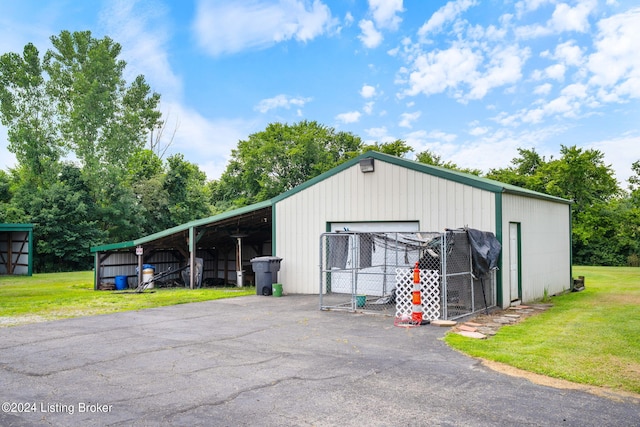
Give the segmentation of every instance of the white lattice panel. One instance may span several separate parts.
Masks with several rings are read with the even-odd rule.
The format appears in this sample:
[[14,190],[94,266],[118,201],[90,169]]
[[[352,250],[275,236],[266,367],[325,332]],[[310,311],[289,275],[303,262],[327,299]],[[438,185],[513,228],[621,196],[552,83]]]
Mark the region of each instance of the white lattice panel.
[[[420,284],[423,319],[428,320],[437,320],[440,316],[440,296],[439,287],[440,278],[439,271],[435,270],[426,270],[420,269]],[[405,268],[396,268],[396,317],[400,317],[407,316],[411,318],[413,307],[412,302],[413,280],[413,270]]]

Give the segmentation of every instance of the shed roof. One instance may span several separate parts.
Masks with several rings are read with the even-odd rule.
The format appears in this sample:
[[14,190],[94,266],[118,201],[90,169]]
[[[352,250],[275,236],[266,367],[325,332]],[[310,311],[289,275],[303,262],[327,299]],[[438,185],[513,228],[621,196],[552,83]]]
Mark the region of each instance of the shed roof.
[[270,213],[272,205],[272,200],[267,200],[255,204],[232,210],[213,216],[193,221],[158,232],[138,239],[93,247],[91,248],[91,252],[102,252],[129,248],[141,245],[148,245],[157,241],[162,241],[165,246],[169,244],[174,247],[183,242],[178,242],[182,237],[187,235],[190,228],[199,228],[208,227],[209,238],[213,240],[213,236],[220,237],[220,235],[228,236],[232,230],[239,228],[242,225],[244,229],[250,221],[255,221],[256,216],[261,216],[263,228],[265,223],[271,224],[271,217]]

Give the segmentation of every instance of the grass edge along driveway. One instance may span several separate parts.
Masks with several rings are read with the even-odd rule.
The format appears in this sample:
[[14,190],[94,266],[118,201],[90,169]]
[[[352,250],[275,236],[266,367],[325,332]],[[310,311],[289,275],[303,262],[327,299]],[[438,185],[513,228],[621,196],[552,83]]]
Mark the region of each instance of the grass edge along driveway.
[[0,276],[0,327],[67,318],[135,310],[164,306],[242,296],[255,294],[255,288],[250,287],[236,288],[205,288],[192,290],[184,288],[158,288],[141,293],[110,291],[93,291],[93,271],[80,272],[35,274],[31,276]]
[[449,333],[444,339],[451,347],[471,356],[502,363],[527,371],[576,383],[640,394],[640,269],[631,267],[581,267],[573,267],[573,277],[585,276],[586,287],[584,291],[552,297],[553,307],[518,324],[502,327],[495,336],[485,340],[475,340]]

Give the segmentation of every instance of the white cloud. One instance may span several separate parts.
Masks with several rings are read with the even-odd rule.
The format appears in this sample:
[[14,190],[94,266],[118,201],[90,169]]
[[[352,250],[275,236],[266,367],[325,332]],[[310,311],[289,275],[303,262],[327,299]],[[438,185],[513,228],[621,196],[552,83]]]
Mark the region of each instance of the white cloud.
[[170,118],[176,118],[169,123],[165,134],[170,134],[175,130],[175,139],[167,153],[183,153],[186,159],[198,165],[207,175],[208,179],[217,179],[225,169],[231,150],[237,147],[238,141],[246,139],[248,135],[254,131],[256,123],[238,119],[226,119],[222,118],[210,119],[203,116],[198,112],[190,108],[177,103],[164,106],[171,112]]
[[520,80],[522,76],[521,71],[523,66],[529,55],[528,49],[520,49],[516,46],[508,46],[494,49],[489,55],[490,61],[485,72],[476,79],[471,81],[471,90],[467,97],[471,99],[482,99],[491,89],[502,86],[515,83]]
[[[483,47],[486,51],[479,50],[464,42],[460,41],[455,43],[447,50],[433,50],[419,55],[411,65],[411,69],[407,69],[404,74],[408,74],[408,78],[398,80],[399,83],[406,83],[410,86],[402,92],[401,96],[414,96],[421,93],[427,96],[451,90],[455,98],[463,102],[484,98],[488,92],[495,88],[516,83],[522,78],[522,67],[530,55],[528,48],[521,49],[514,45],[510,46]],[[485,66],[485,57],[490,58]]]
[[272,98],[264,99],[259,102],[253,109],[261,113],[265,113],[272,109],[281,108],[289,109],[293,106],[301,107],[311,100],[311,98],[293,97],[288,96],[283,94],[279,94]]
[[412,127],[412,122],[416,121],[421,115],[421,111],[416,111],[418,112],[410,113],[402,113],[401,115],[401,119],[398,125],[401,127],[410,128]]
[[398,13],[403,12],[403,0],[369,0],[369,7],[374,20],[377,27],[380,28],[392,30],[397,30],[399,25],[402,20],[397,14]]
[[574,40],[563,43],[556,46],[555,51],[554,58],[558,60],[567,65],[574,66],[580,66],[584,61],[582,50],[582,48],[576,45]]
[[139,3],[123,0],[107,2],[105,8],[100,13],[100,19],[110,37],[122,45],[122,55],[127,62],[126,74],[125,78],[130,81],[138,75],[143,74],[154,90],[161,92],[164,99],[181,97],[182,92],[182,82],[172,69],[166,49],[166,45],[171,35],[167,21],[168,10],[160,4],[154,2],[152,7],[143,7]]
[[390,137],[388,134],[387,128],[383,126],[384,127],[370,128],[365,130],[366,134],[370,137],[375,138],[377,140],[382,142],[390,140],[394,140],[394,138]]
[[318,0],[312,2],[297,0],[282,0],[274,2],[241,0],[230,2],[223,0],[199,0],[196,7],[196,17],[192,27],[200,47],[213,56],[236,53],[248,49],[264,49],[277,43],[293,39],[304,43],[332,30],[336,23],[327,5]]
[[373,86],[364,84],[360,92],[360,94],[363,98],[367,99],[372,97],[376,95],[376,88]]
[[480,136],[485,134],[490,130],[488,129],[490,128],[477,126],[478,127],[473,127],[473,128],[469,130],[469,134],[473,136]]
[[515,6],[517,13],[520,18],[524,13],[534,11],[546,3],[550,3],[554,0],[524,0],[522,1],[518,1]]
[[367,48],[374,48],[378,46],[382,43],[383,38],[382,33],[376,30],[373,22],[369,20],[362,20],[359,22],[359,26],[362,32],[358,37]]
[[543,84],[538,86],[534,89],[533,93],[539,95],[545,95],[549,94],[553,86],[549,83],[545,83]]
[[371,101],[366,103],[365,104],[363,107],[363,112],[369,115],[372,114],[374,105],[374,103],[375,102]]
[[346,26],[350,26],[353,24],[354,20],[354,19],[353,15],[349,12],[347,12],[344,19],[344,22]]
[[563,90],[562,88],[561,94],[568,97],[576,99],[582,99],[587,97],[587,86],[583,84],[579,83],[575,83],[567,86]]
[[590,26],[588,18],[597,5],[597,0],[581,0],[574,8],[565,3],[557,3],[550,19],[544,25],[536,24],[518,27],[514,31],[519,38],[528,39],[566,32],[575,32],[584,33],[588,32]]
[[376,48],[381,44],[384,38],[381,29],[394,31],[398,29],[399,25],[402,20],[397,14],[404,11],[402,4],[402,0],[369,0],[369,16],[373,19],[363,19],[358,23],[362,33],[358,37],[366,48]]
[[587,66],[592,75],[589,81],[590,85],[598,87],[602,90],[600,98],[604,100],[617,99],[624,97],[636,98],[640,97],[640,55],[638,55],[638,46],[640,46],[640,8],[635,8],[624,13],[618,14],[602,20],[598,23],[598,30],[594,44],[596,51],[588,57]]
[[336,120],[337,120],[343,123],[354,123],[358,122],[362,114],[358,111],[350,111],[352,112],[341,113],[336,116]]
[[566,70],[566,67],[562,64],[555,64],[545,68],[544,73],[548,78],[555,80],[561,81],[564,79],[564,75]]
[[405,90],[404,95],[414,96],[420,93],[430,95],[443,92],[450,88],[454,89],[464,82],[470,82],[477,74],[477,69],[483,61],[481,54],[464,45],[455,44],[451,48],[444,50],[436,50],[421,54],[412,65],[413,70],[409,73],[409,89]]
[[449,2],[444,6],[437,10],[429,19],[418,31],[418,35],[423,38],[430,34],[439,32],[443,28],[445,24],[454,20],[462,13],[468,9],[468,8],[477,4],[476,0],[458,0]]
[[557,32],[574,31],[583,33],[589,31],[589,26],[588,17],[591,12],[597,5],[597,1],[593,0],[581,0],[574,8],[565,3],[561,3],[557,5],[548,24],[551,28]]
[[599,141],[591,142],[586,144],[586,148],[596,149],[604,153],[604,158],[605,164],[610,164],[614,170],[618,181],[622,188],[628,188],[628,180],[632,173],[631,167],[633,162],[640,159],[640,136],[621,136]]

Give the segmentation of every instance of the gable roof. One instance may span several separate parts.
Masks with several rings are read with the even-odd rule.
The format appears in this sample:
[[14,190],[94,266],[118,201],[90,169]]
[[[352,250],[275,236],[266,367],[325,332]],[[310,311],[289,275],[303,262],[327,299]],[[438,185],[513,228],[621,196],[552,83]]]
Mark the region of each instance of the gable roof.
[[334,168],[309,180],[302,184],[271,199],[274,204],[318,183],[351,167],[358,164],[362,159],[371,158],[419,172],[495,193],[507,193],[547,200],[561,203],[570,204],[571,201],[561,198],[493,180],[462,172],[446,168],[430,165],[374,151],[369,151],[345,162]]
[[324,173],[317,176],[296,187],[270,199],[250,205],[205,218],[193,221],[177,226],[134,240],[92,247],[90,252],[99,252],[129,248],[166,238],[187,231],[191,228],[201,227],[218,223],[265,209],[273,207],[276,203],[319,183],[326,179],[358,164],[363,159],[370,158],[448,180],[495,193],[507,193],[547,200],[560,203],[571,204],[569,200],[537,192],[512,185],[466,173],[436,166],[428,165],[418,162],[374,151],[369,151],[345,162]]

